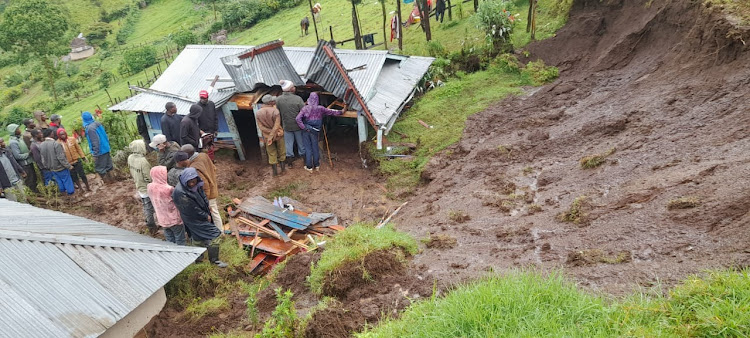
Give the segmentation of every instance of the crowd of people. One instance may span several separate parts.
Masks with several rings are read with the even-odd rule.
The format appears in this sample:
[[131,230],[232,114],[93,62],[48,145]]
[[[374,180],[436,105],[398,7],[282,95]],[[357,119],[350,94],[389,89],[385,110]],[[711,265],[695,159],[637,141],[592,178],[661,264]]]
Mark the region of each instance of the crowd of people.
[[[137,116],[137,125],[142,139],[136,139],[129,144],[128,166],[135,185],[135,196],[142,206],[146,226],[153,236],[162,230],[166,241],[185,246],[189,238],[193,245],[206,246],[209,262],[225,268],[225,263],[219,260],[218,239],[225,230],[217,202],[219,194],[213,142],[219,127],[217,111],[206,90],[199,91],[199,101],[191,106],[186,116],[178,116],[176,104],[169,102],[165,105],[166,112],[161,119],[162,133],[151,137],[146,126],[144,113]],[[24,119],[24,132],[17,124],[8,125],[10,150],[6,150],[4,140],[0,140],[0,187],[6,198],[16,201],[24,201],[26,188],[38,193],[37,181],[46,186],[54,182],[63,196],[72,196],[78,191],[91,191],[90,185],[83,168],[83,162],[88,160],[81,146],[83,135],[87,140],[95,171],[106,185],[114,180],[110,172],[114,169],[108,135],[103,125],[89,112],[82,113],[83,133],[69,138],[59,115],[52,115],[48,121],[45,112],[36,112],[33,119]],[[319,105],[318,94],[311,93],[306,103],[296,93],[296,89],[292,81],[282,80],[280,84],[282,95],[263,95],[261,108],[256,111],[256,120],[264,141],[273,175],[278,175],[279,164],[282,173],[294,163],[296,146],[298,157],[304,157],[304,168],[309,172],[317,171],[321,168],[318,143],[323,117],[340,115],[341,111],[328,109]],[[156,151],[157,165],[153,167],[146,157],[150,151]],[[42,177],[37,177],[37,167]]]

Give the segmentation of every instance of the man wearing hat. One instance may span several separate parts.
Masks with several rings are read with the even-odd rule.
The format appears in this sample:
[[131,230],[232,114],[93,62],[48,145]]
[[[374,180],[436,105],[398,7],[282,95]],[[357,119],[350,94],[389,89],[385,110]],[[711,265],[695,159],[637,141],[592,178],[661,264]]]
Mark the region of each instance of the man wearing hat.
[[283,128],[281,126],[281,119],[279,111],[275,106],[277,97],[267,94],[262,97],[263,106],[256,113],[257,125],[261,131],[268,157],[268,161],[272,168],[272,172],[273,176],[278,176],[277,163],[281,164],[281,172],[284,173],[286,157],[285,149]]
[[162,134],[156,134],[149,145],[150,147],[158,150],[158,154],[157,159],[158,164],[166,167],[168,171],[175,166],[174,154],[180,150],[180,146],[178,143],[171,141],[167,141],[167,137]]
[[62,128],[61,120],[61,116],[57,114],[53,114],[50,118],[50,121],[48,129],[52,130],[52,138],[56,140],[57,140],[58,136],[57,133],[58,129]]
[[299,156],[304,158],[305,150],[303,143],[303,133],[296,122],[296,117],[305,104],[301,97],[295,95],[296,89],[292,81],[285,80],[279,81],[284,93],[276,99],[276,107],[280,113],[284,134],[284,141],[286,150],[286,154],[287,163],[291,169],[294,158],[294,145],[296,144]]
[[26,174],[24,182],[34,193],[38,193],[37,184],[37,177],[34,165],[33,157],[28,146],[21,137],[21,133],[19,125],[15,124],[11,124],[7,126],[7,131],[10,133],[9,146],[12,155],[18,164],[23,167]]
[[201,137],[205,134],[211,134],[212,138],[204,139],[202,148],[213,162],[214,158],[214,148],[212,142],[216,136],[218,129],[218,114],[214,102],[208,99],[209,95],[208,91],[202,89],[199,93],[199,100],[198,105],[202,108],[202,112],[198,120],[199,127],[202,132]]

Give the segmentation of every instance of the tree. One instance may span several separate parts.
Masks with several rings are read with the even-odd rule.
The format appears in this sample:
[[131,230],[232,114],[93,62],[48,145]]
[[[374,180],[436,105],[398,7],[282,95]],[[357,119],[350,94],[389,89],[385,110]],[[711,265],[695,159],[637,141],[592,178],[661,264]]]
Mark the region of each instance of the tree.
[[7,50],[14,50],[21,55],[40,58],[48,76],[48,83],[52,89],[55,102],[58,98],[56,90],[54,90],[54,81],[53,58],[65,54],[67,45],[63,39],[68,28],[68,17],[66,8],[45,0],[12,0],[3,13],[0,25],[0,48]]
[[354,36],[355,48],[359,50],[360,49],[364,49],[362,42],[360,28],[359,19],[357,13],[356,6],[362,2],[362,0],[350,0],[352,5],[352,23],[354,32]]
[[388,36],[386,33],[386,28],[387,18],[386,13],[385,0],[378,0],[381,6],[382,14],[383,26],[383,30],[384,46],[386,50],[388,50],[388,46],[387,41],[388,43]]
[[84,32],[86,38],[92,45],[100,46],[106,42],[106,38],[108,34],[112,32],[112,27],[108,23],[100,22],[95,22],[88,27]]

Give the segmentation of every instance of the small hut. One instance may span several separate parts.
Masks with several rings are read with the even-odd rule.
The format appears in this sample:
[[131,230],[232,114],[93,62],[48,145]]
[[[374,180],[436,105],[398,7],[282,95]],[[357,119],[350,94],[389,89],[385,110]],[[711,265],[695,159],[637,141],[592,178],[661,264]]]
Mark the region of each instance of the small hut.
[[71,61],[73,61],[85,59],[93,55],[95,51],[93,47],[87,44],[86,40],[82,33],[79,33],[79,35],[71,41],[70,48],[71,46],[71,51],[68,55]]

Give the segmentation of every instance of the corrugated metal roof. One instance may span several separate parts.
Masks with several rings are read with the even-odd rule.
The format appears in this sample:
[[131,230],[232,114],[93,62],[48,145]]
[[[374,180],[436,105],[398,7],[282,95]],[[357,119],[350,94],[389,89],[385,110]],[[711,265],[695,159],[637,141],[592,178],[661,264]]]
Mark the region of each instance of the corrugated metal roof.
[[[109,108],[113,111],[123,110],[130,111],[164,112],[166,102],[173,101],[177,106],[179,114],[186,115],[189,111],[189,106],[198,101],[198,94],[200,90],[208,89],[211,81],[206,79],[213,79],[217,74],[221,79],[230,77],[220,60],[223,57],[239,53],[251,47],[249,46],[214,45],[188,45],[183,50],[150,88],[179,96],[191,98],[195,97],[195,102],[190,102],[169,96],[146,93],[140,93]],[[217,82],[215,90],[210,97],[217,107],[229,100],[234,93],[233,90],[221,90],[235,85],[233,83]]]
[[[364,99],[367,92],[364,87],[361,91],[348,73],[342,73],[337,64],[345,68],[352,67],[350,61],[350,65],[345,65],[338,56],[338,52],[334,52],[332,58],[325,52],[326,48],[331,48],[330,44],[324,40],[320,40],[313,56],[312,60],[306,73],[307,80],[314,82],[344,101],[351,110],[359,111],[363,109],[357,97]],[[377,68],[378,72],[382,65],[373,64],[365,69]],[[355,92],[346,95],[350,88]],[[360,76],[360,84],[366,77]],[[354,83],[354,89],[350,87],[349,82]],[[349,58],[349,61],[356,60],[356,58]],[[372,78],[373,84],[376,78]]]
[[371,99],[367,100],[367,104],[373,117],[379,125],[383,125],[386,132],[390,130],[404,106],[412,97],[418,83],[424,76],[434,59],[430,57],[423,57],[411,56],[402,61],[395,59],[387,59],[375,84],[374,94]]
[[99,335],[124,317],[195,260],[206,249],[176,245],[75,216],[0,199],[0,209],[3,215],[0,220],[0,321],[3,325],[0,336],[15,337],[94,337]]
[[297,86],[303,86],[305,83],[295,69],[282,47],[283,42],[279,40],[275,40],[246,50],[238,54],[224,57],[221,59],[225,68],[234,82],[238,92],[248,92],[254,90],[257,84],[264,84],[268,86],[278,85],[280,80],[288,80],[293,82]]

